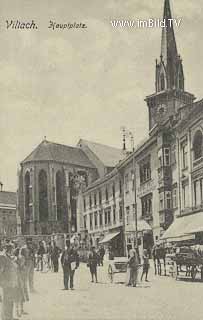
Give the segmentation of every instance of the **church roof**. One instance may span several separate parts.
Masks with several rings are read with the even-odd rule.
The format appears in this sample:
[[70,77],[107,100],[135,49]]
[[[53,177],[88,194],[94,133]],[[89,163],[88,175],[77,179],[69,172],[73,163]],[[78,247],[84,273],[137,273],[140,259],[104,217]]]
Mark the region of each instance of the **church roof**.
[[1,191],[0,192],[0,205],[4,204],[5,205],[16,205],[17,200],[17,196],[15,192]]
[[77,147],[73,147],[56,143],[51,142],[46,140],[43,140],[32,152],[31,154],[22,161],[22,163],[24,163],[36,161],[53,161],[72,164],[90,168],[95,168],[95,167],[85,154],[84,151]]
[[125,156],[125,155],[122,149],[117,148],[102,144],[93,142],[86,140],[81,139],[78,144],[80,147],[80,145],[84,145],[88,147],[96,156],[106,167],[115,167],[121,159],[122,160]]

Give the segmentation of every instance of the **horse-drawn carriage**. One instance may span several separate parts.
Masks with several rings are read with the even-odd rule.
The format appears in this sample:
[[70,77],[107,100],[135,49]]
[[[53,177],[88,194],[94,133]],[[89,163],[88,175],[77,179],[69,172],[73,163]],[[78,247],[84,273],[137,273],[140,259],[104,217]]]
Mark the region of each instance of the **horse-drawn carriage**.
[[194,281],[196,277],[199,272],[200,274],[201,281],[203,281],[203,252],[194,248],[190,247],[179,247],[181,248],[177,248],[176,253],[173,255],[172,260],[174,263],[174,268],[176,268],[176,279],[183,275],[186,277],[190,277]]

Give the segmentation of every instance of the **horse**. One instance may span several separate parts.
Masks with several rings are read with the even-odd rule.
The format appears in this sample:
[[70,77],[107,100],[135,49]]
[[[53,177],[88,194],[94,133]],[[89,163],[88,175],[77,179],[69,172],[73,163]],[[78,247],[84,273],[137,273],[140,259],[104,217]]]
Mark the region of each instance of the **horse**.
[[162,275],[162,265],[161,260],[162,260],[164,267],[164,274],[166,277],[166,250],[163,245],[161,245],[155,244],[152,251],[152,255],[154,263],[155,275]]

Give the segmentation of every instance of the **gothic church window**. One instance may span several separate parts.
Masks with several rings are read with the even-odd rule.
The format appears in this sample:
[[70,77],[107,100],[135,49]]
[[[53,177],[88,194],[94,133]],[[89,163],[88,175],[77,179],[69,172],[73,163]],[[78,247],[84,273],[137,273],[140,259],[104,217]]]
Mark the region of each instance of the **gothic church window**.
[[56,176],[56,196],[57,214],[57,220],[61,221],[64,213],[63,212],[64,209],[63,206],[63,189],[64,183],[63,176],[61,171],[57,171]]
[[165,81],[164,74],[161,74],[160,78],[160,82],[161,88],[160,87],[161,91],[165,90]]
[[39,188],[39,217],[40,221],[46,221],[48,218],[48,198],[47,181],[47,175],[45,171],[43,170],[41,170],[39,174],[38,180]]
[[28,171],[25,175],[25,214],[26,220],[29,220],[30,218],[30,205],[29,207],[30,201],[30,191],[32,191],[32,189],[30,189],[30,174]]

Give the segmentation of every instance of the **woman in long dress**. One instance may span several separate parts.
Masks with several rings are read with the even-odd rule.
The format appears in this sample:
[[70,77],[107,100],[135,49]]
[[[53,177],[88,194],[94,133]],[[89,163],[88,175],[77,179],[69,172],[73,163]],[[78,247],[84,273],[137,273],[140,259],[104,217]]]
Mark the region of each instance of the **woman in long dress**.
[[139,262],[138,256],[136,250],[132,249],[131,251],[130,249],[130,256],[128,261],[128,265],[129,271],[127,269],[127,272],[130,272],[130,276],[127,285],[130,286],[136,287],[137,283],[138,272]]

